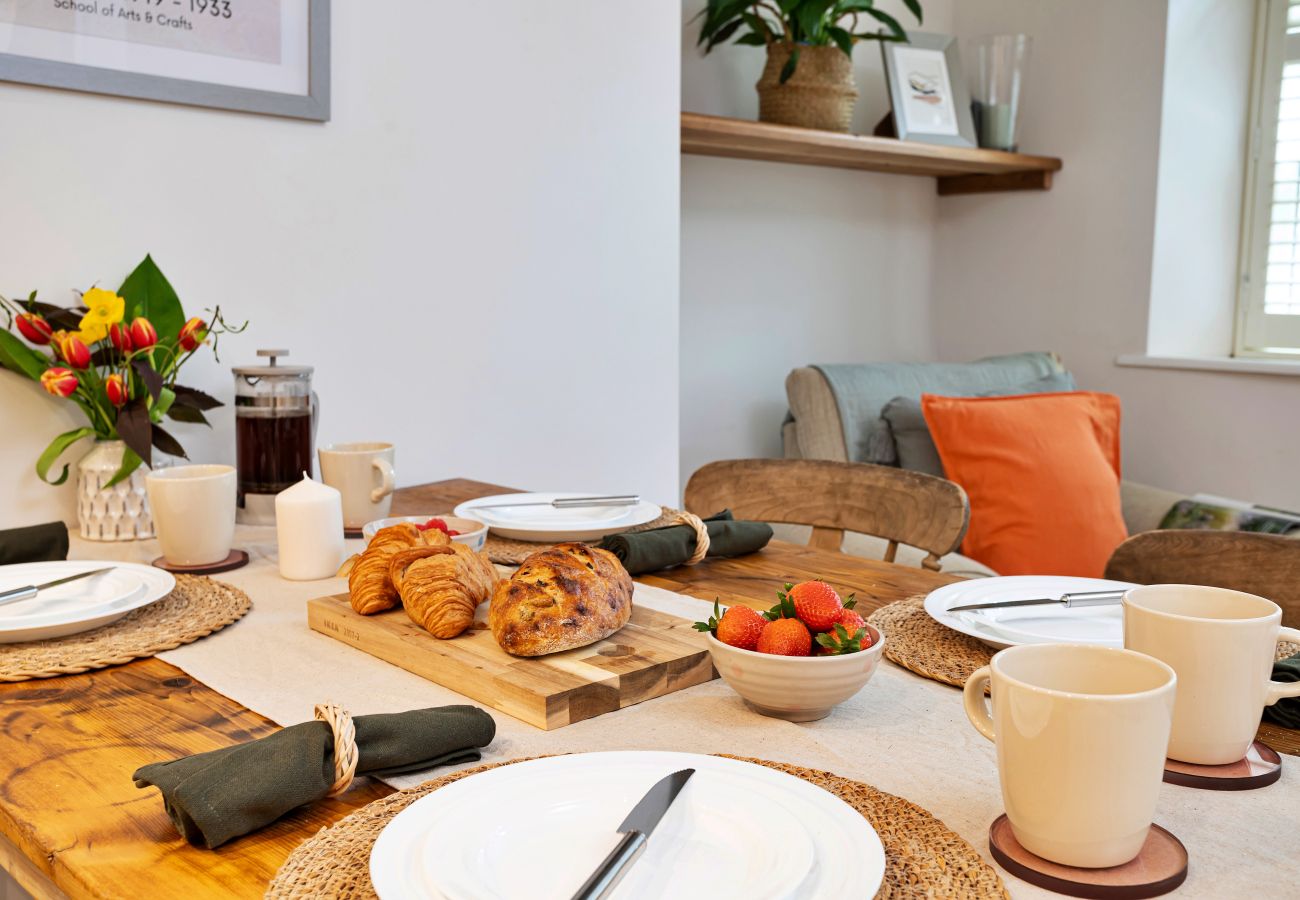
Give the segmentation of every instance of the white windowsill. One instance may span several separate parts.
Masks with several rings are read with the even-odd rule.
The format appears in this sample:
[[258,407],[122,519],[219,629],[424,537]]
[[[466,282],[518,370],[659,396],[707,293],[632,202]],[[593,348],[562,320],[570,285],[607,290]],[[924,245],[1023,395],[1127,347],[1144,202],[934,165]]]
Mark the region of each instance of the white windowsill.
[[1145,354],[1122,354],[1115,361],[1118,366],[1209,371],[1217,372],[1300,376],[1300,359],[1277,359],[1205,356],[1153,356]]

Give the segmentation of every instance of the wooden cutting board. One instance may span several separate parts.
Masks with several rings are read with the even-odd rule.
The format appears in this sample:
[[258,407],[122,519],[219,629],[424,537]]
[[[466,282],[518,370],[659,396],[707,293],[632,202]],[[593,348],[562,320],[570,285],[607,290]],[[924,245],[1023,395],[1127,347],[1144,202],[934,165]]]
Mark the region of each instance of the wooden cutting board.
[[361,616],[351,608],[346,593],[308,601],[308,622],[311,628],[537,727],[551,730],[716,678],[703,634],[692,629],[690,621],[636,605],[628,625],[609,637],[586,647],[534,658],[515,658],[503,652],[489,630],[471,629],[454,639],[439,640],[414,623],[400,607],[374,616]]

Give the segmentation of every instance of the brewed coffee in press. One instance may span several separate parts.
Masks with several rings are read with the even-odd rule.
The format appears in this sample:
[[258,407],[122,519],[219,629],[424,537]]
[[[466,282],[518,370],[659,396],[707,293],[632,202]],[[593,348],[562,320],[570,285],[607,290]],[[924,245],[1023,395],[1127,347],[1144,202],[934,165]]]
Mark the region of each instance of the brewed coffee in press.
[[278,365],[277,358],[289,355],[287,350],[257,350],[259,356],[269,358],[269,364],[235,368],[236,456],[237,461],[239,521],[249,524],[275,524],[274,496],[302,479],[304,473],[313,475],[314,441],[318,409],[317,397],[311,389],[312,367]]

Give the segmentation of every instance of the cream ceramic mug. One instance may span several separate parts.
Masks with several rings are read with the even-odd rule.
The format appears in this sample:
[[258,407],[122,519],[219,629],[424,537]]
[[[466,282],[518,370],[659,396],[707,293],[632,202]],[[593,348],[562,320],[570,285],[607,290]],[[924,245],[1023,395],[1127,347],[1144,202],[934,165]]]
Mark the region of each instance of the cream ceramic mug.
[[1217,587],[1181,585],[1153,585],[1130,589],[1123,599],[1124,647],[1154,656],[1173,667],[1179,678],[1168,756],[1173,759],[1203,765],[1222,765],[1245,758],[1260,723],[1263,708],[1283,698],[1300,696],[1300,684],[1270,681],[1278,638],[1300,643],[1300,630],[1280,626],[1281,610],[1274,602],[1255,595]]
[[200,566],[221,562],[228,557],[232,548],[235,524],[237,489],[236,468],[226,465],[182,465],[150,471],[145,480],[156,535],[165,560],[175,566]]
[[[964,683],[965,712],[976,729],[995,744],[1005,810],[1016,839],[1025,849],[1047,860],[1069,866],[1100,868],[1125,864],[1137,856],[1147,838],[1162,780],[1177,678],[1171,667],[1149,656],[1127,650],[1080,644],[1026,644],[1004,649]],[[991,683],[992,716],[985,703],[985,688]]]
[[342,496],[344,527],[351,530],[359,529],[369,522],[389,516],[395,485],[395,452],[392,443],[373,442],[332,443],[319,449],[321,481],[338,490]]

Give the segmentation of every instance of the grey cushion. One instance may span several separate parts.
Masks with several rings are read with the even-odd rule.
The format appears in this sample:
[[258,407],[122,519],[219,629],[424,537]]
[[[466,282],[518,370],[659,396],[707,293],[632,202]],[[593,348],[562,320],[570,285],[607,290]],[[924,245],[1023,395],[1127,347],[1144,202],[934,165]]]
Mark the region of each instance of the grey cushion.
[[[942,477],[945,473],[923,413],[919,399],[899,396],[892,399],[882,408],[882,417],[886,422],[895,447],[898,464],[901,468]],[[1020,384],[974,393],[949,394],[949,396],[1003,396],[1074,391],[1076,387],[1073,377],[1067,372],[1061,372]]]
[[883,407],[893,398],[902,396],[918,400],[922,393],[966,395],[1018,385],[1061,372],[1061,367],[1054,355],[1047,353],[1024,353],[979,360],[971,363],[888,363],[815,365],[827,382],[838,410],[848,461],[893,465],[897,463],[893,442],[882,414]]

